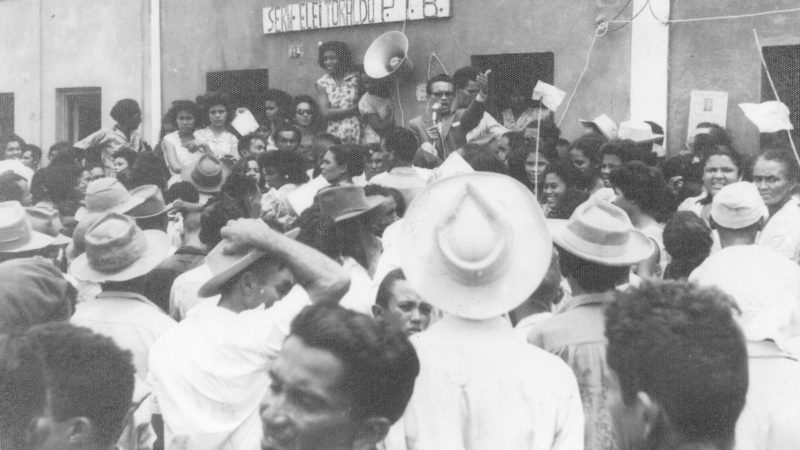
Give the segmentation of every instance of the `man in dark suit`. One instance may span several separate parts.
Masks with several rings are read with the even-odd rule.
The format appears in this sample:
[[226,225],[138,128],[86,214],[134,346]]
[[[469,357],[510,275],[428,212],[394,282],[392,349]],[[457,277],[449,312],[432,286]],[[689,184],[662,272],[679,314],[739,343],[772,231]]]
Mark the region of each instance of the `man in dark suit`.
[[479,75],[477,79],[480,88],[480,92],[467,108],[452,111],[451,106],[455,98],[455,90],[452,78],[444,74],[440,74],[428,80],[426,87],[428,102],[426,110],[424,114],[409,121],[409,127],[416,135],[422,145],[422,149],[434,155],[443,160],[451,153],[466,145],[466,136],[468,132],[477,126],[483,116],[488,89],[488,75],[490,71]]

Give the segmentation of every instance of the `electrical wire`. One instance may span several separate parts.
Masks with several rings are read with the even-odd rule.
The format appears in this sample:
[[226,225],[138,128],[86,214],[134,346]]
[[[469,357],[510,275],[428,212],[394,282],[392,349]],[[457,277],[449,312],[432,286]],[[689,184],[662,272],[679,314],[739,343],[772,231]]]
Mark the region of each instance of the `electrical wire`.
[[600,23],[597,27],[588,51],[587,54],[585,64],[573,89],[566,103],[560,120],[557,125],[560,127],[568,112],[570,104],[580,85],[588,69],[592,53],[596,42],[598,38],[606,34],[607,28],[607,23]]
[[615,20],[625,11],[628,6],[632,1],[633,0],[628,0],[625,4],[617,13],[611,20]]
[[736,15],[732,15],[708,17],[677,19],[671,19],[664,21],[661,20],[653,14],[653,16],[663,24],[680,23],[719,20],[728,20],[735,19],[756,17],[777,14],[800,12],[800,7],[794,8],[780,10],[766,11],[754,13]]
[[621,23],[622,25],[612,29],[608,29],[608,33],[613,33],[618,31],[634,21],[650,4],[651,0],[647,0],[645,4],[632,16],[630,20],[621,21],[611,20],[605,23]]

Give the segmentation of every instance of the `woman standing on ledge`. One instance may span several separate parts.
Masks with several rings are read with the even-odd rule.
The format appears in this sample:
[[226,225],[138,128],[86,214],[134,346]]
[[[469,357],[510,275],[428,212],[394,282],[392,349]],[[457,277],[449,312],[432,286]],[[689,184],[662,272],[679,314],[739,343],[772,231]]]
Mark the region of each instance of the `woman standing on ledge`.
[[318,63],[327,73],[316,82],[318,101],[323,117],[327,122],[327,132],[336,136],[346,143],[359,143],[361,130],[358,107],[359,93],[359,74],[354,68],[350,51],[345,43],[330,40],[319,47]]

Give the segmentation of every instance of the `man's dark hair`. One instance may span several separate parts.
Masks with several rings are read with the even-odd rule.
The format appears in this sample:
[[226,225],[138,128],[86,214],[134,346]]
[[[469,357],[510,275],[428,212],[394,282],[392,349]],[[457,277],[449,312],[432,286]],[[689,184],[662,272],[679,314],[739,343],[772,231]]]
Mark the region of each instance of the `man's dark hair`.
[[416,352],[403,332],[393,329],[385,321],[377,321],[369,316],[346,309],[338,305],[316,304],[304,309],[291,323],[291,334],[301,339],[306,346],[331,352],[340,360],[344,368],[340,381],[344,390],[351,396],[353,403],[351,416],[357,420],[373,417],[383,417],[393,423],[401,417],[411,396],[420,367]]
[[367,184],[364,188],[365,195],[370,196],[377,195],[394,198],[395,204],[395,211],[398,217],[403,217],[407,207],[405,199],[400,191],[394,188],[372,184]]
[[0,448],[17,449],[25,448],[25,433],[29,424],[43,410],[46,394],[43,366],[39,349],[31,338],[23,334],[12,333],[0,335]]
[[566,276],[571,275],[579,286],[589,293],[600,293],[614,290],[617,286],[625,283],[629,279],[630,266],[610,266],[586,260],[579,257],[562,248],[557,246],[559,253],[559,257],[561,272]]
[[665,249],[672,258],[664,271],[664,279],[685,279],[709,256],[713,243],[713,239],[711,235],[711,230],[704,220],[691,211],[677,211],[667,220],[663,232],[663,241]]
[[329,150],[334,156],[338,165],[347,165],[347,173],[349,177],[355,177],[363,173],[365,164],[364,165],[365,156],[368,152],[366,148],[358,144],[345,143],[345,144],[332,146]]
[[603,153],[600,150],[601,146],[608,141],[604,137],[593,133],[589,133],[582,136],[575,140],[571,145],[570,149],[577,149],[583,152],[584,155],[589,159],[592,166],[598,166],[602,164]]
[[650,167],[639,161],[630,161],[612,170],[609,176],[610,183],[622,192],[625,198],[639,206],[644,213],[649,215],[662,223],[669,215],[673,202],[671,194],[667,189],[661,173],[656,168]]
[[195,187],[189,181],[180,181],[169,187],[164,194],[165,203],[169,204],[178,199],[180,199],[186,202],[195,203],[199,203],[199,193]]
[[[690,442],[714,443],[725,449],[733,440],[736,423],[744,405],[748,383],[748,363],[744,336],[734,321],[733,312],[736,308],[733,299],[716,288],[703,288],[684,282],[667,281],[658,283],[646,281],[640,287],[616,294],[616,301],[606,310],[607,363],[618,377],[624,402],[629,405],[635,402],[638,392],[644,392],[662,408],[675,432]],[[663,438],[656,428],[653,439]]]
[[294,133],[296,140],[300,143],[302,136],[302,132],[298,128],[291,124],[287,123],[283,123],[277,127],[273,133],[273,139],[276,144],[278,142],[278,138],[280,133],[288,131]]
[[228,199],[226,195],[225,198],[216,200],[212,203],[205,207],[200,219],[201,227],[199,237],[200,241],[210,249],[216,246],[222,239],[220,233],[221,228],[227,225],[228,221],[245,217],[245,212],[235,201]]
[[110,115],[116,122],[121,122],[137,114],[141,114],[141,109],[136,101],[128,98],[117,101],[110,111]]
[[449,83],[453,85],[455,90],[455,85],[452,78],[446,74],[438,74],[428,80],[426,84],[426,91],[427,95],[432,95],[432,85],[437,82],[445,82]]
[[386,150],[393,155],[394,159],[405,164],[411,164],[415,154],[420,147],[420,144],[415,134],[409,129],[401,127],[396,127],[386,137],[384,143]]
[[87,417],[97,429],[98,445],[109,446],[117,441],[125,426],[133,395],[135,370],[130,352],[119,348],[112,339],[93,332],[89,329],[61,322],[42,325],[31,329],[31,335],[41,347],[48,395],[48,400],[54,419],[61,421],[76,417]]
[[476,81],[479,73],[478,69],[472,66],[466,66],[456,70],[452,77],[452,81],[454,85],[455,89],[464,89],[470,81]]
[[0,201],[4,202],[7,201],[15,201],[22,202],[24,199],[24,191],[17,183],[26,179],[20,175],[19,175],[14,172],[10,171],[0,174]]
[[397,281],[406,280],[404,272],[399,268],[391,271],[384,277],[379,286],[376,296],[375,303],[382,308],[387,309],[389,306],[390,290]]

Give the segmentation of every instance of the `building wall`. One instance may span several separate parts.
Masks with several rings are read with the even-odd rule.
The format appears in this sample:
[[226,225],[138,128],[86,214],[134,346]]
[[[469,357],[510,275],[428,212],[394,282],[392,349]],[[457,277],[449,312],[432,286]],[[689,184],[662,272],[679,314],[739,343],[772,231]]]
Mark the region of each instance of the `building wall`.
[[[148,76],[149,45],[147,15],[148,1],[114,0],[7,0],[0,3],[0,25],[6,32],[6,38],[0,40],[0,50],[6,70],[0,71],[0,92],[15,92],[15,128],[22,137],[46,149],[56,141],[56,89],[63,88],[100,86],[102,90],[102,126],[114,125],[108,113],[115,102],[123,98],[133,98],[140,102],[146,113],[149,104],[143,102]],[[151,131],[148,126],[144,131],[147,138]]]
[[[670,25],[669,86],[669,114],[670,128],[668,137],[673,151],[686,140],[688,121],[690,92],[694,89],[724,91],[729,94],[726,126],[733,138],[733,146],[743,152],[752,154],[758,152],[758,130],[742,113],[738,103],[761,101],[761,64],[753,33],[754,28],[758,31],[762,46],[800,44],[800,33],[797,26],[800,13],[773,15],[742,19],[698,22],[676,23]],[[723,8],[719,2],[683,1],[673,1],[671,19],[744,14],[797,7],[797,0],[763,0],[756,2],[745,0],[726,0]]]
[[[317,63],[317,48],[319,43],[330,40],[340,40],[349,44],[357,62],[362,60],[364,52],[374,38],[387,31],[401,29],[401,23],[382,24],[268,35],[262,33],[262,8],[267,5],[278,6],[292,2],[284,0],[238,0],[234,2],[219,0],[194,0],[189,8],[185,2],[162,1],[162,99],[165,106],[177,99],[193,99],[205,90],[205,73],[211,71],[269,68],[270,85],[293,94],[314,93],[314,82],[324,73]],[[561,0],[555,8],[553,2],[545,0],[453,0],[451,18],[407,22],[406,32],[410,40],[410,56],[415,67],[412,79],[401,87],[401,95],[407,121],[420,113],[424,104],[417,101],[415,93],[417,83],[426,81],[429,55],[434,52],[441,58],[450,73],[470,62],[470,54],[520,53],[553,51],[555,55],[555,85],[569,93],[577,81],[595,31],[595,21],[598,15],[612,16],[627,3],[623,0]],[[625,28],[597,40],[586,75],[577,92],[562,127],[567,138],[574,138],[582,132],[577,118],[591,118],[605,112],[617,121],[627,120],[629,113],[630,57],[630,29]],[[299,59],[289,59],[289,45],[302,45],[305,54]],[[619,18],[630,18],[629,6]],[[432,69],[434,74],[441,70],[435,62]],[[561,117],[563,106],[556,114]]]

